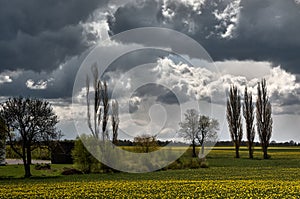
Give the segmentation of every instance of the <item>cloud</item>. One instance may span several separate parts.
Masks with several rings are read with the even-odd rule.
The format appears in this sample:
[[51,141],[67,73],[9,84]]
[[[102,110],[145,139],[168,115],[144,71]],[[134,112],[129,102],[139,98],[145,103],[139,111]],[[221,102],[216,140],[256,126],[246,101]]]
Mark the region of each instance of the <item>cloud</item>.
[[47,99],[64,98],[71,98],[72,94],[73,87],[77,71],[82,61],[86,57],[83,55],[78,57],[74,57],[64,64],[60,65],[60,68],[57,69],[50,73],[43,72],[39,73],[31,70],[20,70],[5,72],[3,73],[10,77],[12,81],[8,84],[1,84],[0,95],[9,97],[14,96],[28,96]]
[[48,0],[43,1],[35,0],[22,1],[18,0],[7,1],[1,0],[0,15],[0,25],[1,29],[0,36],[0,67],[11,70],[20,69],[38,71],[51,71],[55,69],[62,63],[72,56],[80,54],[87,49],[88,44],[85,40],[84,29],[81,24],[87,20],[96,9],[107,4],[108,0],[92,0],[88,1],[76,0],[72,1]]
[[215,61],[234,60],[241,60],[266,61],[270,62],[275,66],[279,65],[289,72],[300,74],[300,58],[297,53],[300,46],[300,40],[299,36],[300,28],[298,21],[300,17],[299,6],[294,0],[288,0],[284,1],[278,0],[255,0],[251,1],[243,0],[235,0],[223,1],[219,0],[209,1],[205,1],[200,7],[201,13],[194,10],[192,5],[186,2],[195,2],[193,1],[176,1],[144,1],[137,3],[132,2],[124,6],[120,7],[109,17],[108,21],[111,33],[116,34],[134,28],[151,26],[171,28],[189,35],[203,45]]
[[27,89],[28,88],[34,90],[43,90],[47,89],[49,83],[53,82],[54,80],[55,79],[51,78],[47,80],[40,80],[36,82],[31,79],[28,79],[26,82]]
[[222,38],[232,38],[237,25],[238,25],[241,6],[240,7],[241,0],[232,0],[225,8],[224,10],[218,11],[220,10],[215,10],[213,13],[215,16],[219,21],[219,25],[216,26],[216,29],[222,29],[226,30],[224,32],[220,34]]
[[12,79],[7,75],[1,75],[0,73],[0,84],[12,82]]
[[[246,61],[247,62],[229,61],[217,64],[222,66],[230,65],[230,63],[238,63],[240,67],[239,75],[231,67],[227,70],[224,68],[220,70],[220,73],[213,72],[201,67],[192,67],[182,63],[176,64],[168,58],[158,60],[157,67],[153,69],[158,75],[157,83],[159,84],[168,85],[176,93],[180,93],[188,96],[187,99],[210,100],[215,103],[225,104],[226,100],[225,96],[225,92],[228,91],[231,85],[236,85],[242,95],[246,85],[253,94],[255,101],[257,92],[257,84],[262,78],[266,78],[268,91],[276,113],[279,114],[286,114],[287,110],[291,111],[290,106],[297,106],[300,102],[300,83],[296,83],[296,76],[282,69],[280,66],[272,68],[270,63],[264,62],[266,63],[252,63],[252,70],[258,71],[260,70],[265,72],[263,73],[257,73],[256,77],[251,76],[254,74],[247,74],[248,65],[252,62]],[[297,114],[300,110],[299,108],[288,113],[293,114]],[[241,73],[243,69],[245,73]],[[264,64],[265,66],[261,67]]]

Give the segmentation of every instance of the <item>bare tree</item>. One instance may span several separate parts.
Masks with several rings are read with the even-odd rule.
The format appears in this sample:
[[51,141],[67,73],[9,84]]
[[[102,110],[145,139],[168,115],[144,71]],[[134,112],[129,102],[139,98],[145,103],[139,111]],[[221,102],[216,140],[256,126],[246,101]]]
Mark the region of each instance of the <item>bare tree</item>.
[[259,84],[258,82],[257,92],[258,90],[257,96],[256,107],[256,111],[257,129],[262,147],[264,156],[263,154],[264,159],[268,159],[269,157],[267,151],[271,137],[272,133],[272,126],[273,122],[272,117],[272,109],[267,92],[266,81],[264,78]]
[[202,115],[199,118],[199,124],[198,129],[199,127],[199,133],[196,134],[196,137],[200,146],[201,146],[201,158],[204,158],[204,145],[206,141],[210,141],[214,142],[217,138],[217,132],[219,129],[219,122],[215,119],[209,118],[208,116]]
[[254,143],[255,134],[254,121],[254,106],[252,100],[252,93],[247,91],[247,85],[245,88],[244,99],[243,110],[243,114],[246,124],[246,131],[248,146],[249,154],[249,158],[253,159]]
[[236,158],[239,158],[239,150],[242,139],[243,133],[242,125],[241,110],[241,100],[237,87],[233,85],[230,89],[229,97],[227,101],[227,117],[228,125],[231,136],[231,138],[235,146],[236,156]]
[[[10,146],[14,151],[23,161],[25,172],[25,177],[30,177],[31,175],[30,167],[31,161],[31,153],[35,148],[39,147],[52,140],[59,139],[61,135],[59,131],[57,131],[55,126],[58,122],[58,119],[53,110],[49,102],[37,99],[33,99],[25,98],[27,99],[21,98],[13,98],[1,104],[1,109],[0,114],[9,130],[6,131],[6,136],[8,137]],[[16,146],[21,146],[20,149]]]
[[119,115],[118,108],[119,110],[118,102],[115,100],[113,100],[112,103],[112,112],[111,119],[113,135],[113,139],[112,140],[113,144],[117,145],[118,143],[118,131],[119,119]]
[[197,157],[196,150],[196,143],[197,135],[199,131],[199,125],[198,123],[199,119],[197,111],[194,109],[188,109],[185,114],[185,118],[184,122],[180,122],[179,124],[181,128],[180,129],[181,135],[187,140],[191,141],[192,147],[192,155],[193,157]]
[[199,116],[199,115],[195,109],[188,109],[185,114],[185,118],[184,122],[180,122],[179,124],[181,128],[180,129],[181,135],[187,140],[191,141],[192,145],[192,153],[193,157],[197,157],[196,150],[196,146],[199,144],[201,147],[201,158],[204,158],[204,148],[205,142],[210,141],[215,141],[217,137],[217,131],[219,128],[219,124],[217,120],[208,117],[203,115]]

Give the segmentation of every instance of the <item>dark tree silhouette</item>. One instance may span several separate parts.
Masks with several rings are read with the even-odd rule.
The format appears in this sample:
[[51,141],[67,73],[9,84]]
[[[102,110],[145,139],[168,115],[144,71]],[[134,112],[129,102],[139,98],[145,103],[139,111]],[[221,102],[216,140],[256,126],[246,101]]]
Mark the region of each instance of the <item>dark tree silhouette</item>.
[[106,82],[102,83],[99,78],[99,76],[98,69],[96,64],[92,65],[93,81],[94,96],[92,99],[94,104],[93,107],[93,118],[91,115],[91,106],[90,85],[90,81],[88,75],[86,80],[87,90],[86,98],[87,102],[87,108],[88,126],[94,137],[98,139],[100,138],[104,141],[109,139],[109,136],[106,129],[107,127],[108,120],[109,102],[108,104],[109,99],[107,90],[107,86]]
[[[106,82],[100,82],[98,70],[96,63],[91,68],[93,76],[93,87],[94,93],[90,92],[90,81],[88,75],[86,81],[87,91],[86,95],[87,105],[87,116],[88,126],[94,138],[98,140],[106,141],[110,140],[110,137],[108,129],[109,119],[111,113],[112,137],[112,143],[117,144],[118,131],[119,123],[119,110],[118,112],[119,106],[117,100],[111,100],[108,91],[108,86]],[[91,109],[91,100],[93,102],[93,106]],[[110,112],[110,107],[112,108]],[[110,105],[111,101],[111,107]],[[90,110],[93,109],[93,111]]]
[[255,134],[254,123],[254,106],[252,100],[252,93],[247,91],[247,85],[245,88],[244,98],[243,111],[244,118],[246,123],[246,129],[247,141],[249,153],[249,158],[253,159],[254,143]]
[[102,106],[103,115],[102,122],[102,130],[103,140],[108,139],[109,139],[109,134],[107,130],[107,126],[109,117],[109,108],[110,108],[108,92],[107,84],[104,80],[104,82],[101,88],[102,88],[101,92]]
[[264,78],[259,84],[258,82],[257,93],[256,110],[257,130],[260,140],[262,147],[264,160],[269,158],[267,151],[270,141],[272,133],[272,126],[273,122],[272,117],[272,109],[267,92],[266,81]]
[[113,135],[113,139],[112,140],[113,144],[117,145],[118,143],[118,133],[119,117],[118,110],[119,108],[118,103],[115,99],[113,102],[112,100],[112,113],[111,118]]
[[239,158],[239,150],[243,134],[242,124],[241,111],[241,100],[237,87],[233,85],[230,89],[228,101],[227,99],[227,117],[228,125],[231,137],[232,140],[235,146],[236,156],[236,158]]
[[[6,131],[6,136],[8,137],[10,146],[23,161],[25,172],[25,177],[30,177],[31,175],[30,167],[31,161],[31,152],[36,148],[45,145],[45,143],[50,143],[52,140],[59,139],[61,136],[60,132],[56,130],[56,124],[58,123],[58,119],[53,110],[49,102],[37,99],[23,98],[11,98],[7,101],[1,104],[1,110],[0,114],[9,130]],[[20,149],[16,147],[20,145]]]

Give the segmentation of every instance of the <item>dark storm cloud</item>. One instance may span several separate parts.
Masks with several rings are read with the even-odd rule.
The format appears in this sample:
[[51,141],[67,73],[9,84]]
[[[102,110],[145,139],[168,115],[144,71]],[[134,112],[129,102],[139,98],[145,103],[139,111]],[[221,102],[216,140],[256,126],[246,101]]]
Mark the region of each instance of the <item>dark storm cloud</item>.
[[[13,76],[11,77],[12,81],[8,83],[0,84],[0,96],[14,96],[35,97],[40,98],[40,97],[48,99],[61,98],[67,99],[71,98],[75,79],[77,71],[86,55],[84,52],[83,55],[78,57],[74,57],[67,62],[67,63],[63,65],[61,69],[57,69],[50,73],[43,72],[39,73],[31,70],[19,71],[19,75]],[[26,82],[31,79],[35,84],[41,81],[47,82],[47,86],[46,89],[31,89],[27,87]]]
[[130,52],[122,55],[112,62],[106,70],[106,72],[119,70],[119,71],[124,73],[131,69],[140,65],[151,63],[157,63],[158,58],[166,57],[170,54],[169,52],[158,49],[141,49],[139,50],[132,51]]
[[[296,4],[294,0],[256,0],[250,1],[246,0],[242,0],[240,4],[241,7],[237,25],[232,38],[222,38],[220,35],[225,33],[230,21],[225,25],[213,15],[214,10],[223,11],[231,1],[207,1],[201,8],[201,14],[187,5],[183,4],[178,1],[170,1],[167,7],[174,11],[174,16],[170,19],[162,15],[163,6],[161,1],[143,1],[137,4],[131,3],[118,9],[108,20],[110,25],[110,31],[114,34],[133,28],[149,26],[164,27],[171,28],[187,34],[196,40],[205,47],[215,61],[220,61],[228,59],[265,61],[269,61],[276,65],[280,65],[288,71],[295,73],[300,73],[300,54],[300,25],[299,21],[300,17],[300,5]],[[219,29],[215,27],[219,25]]]
[[85,21],[95,9],[106,4],[109,0],[91,0],[87,1],[79,0],[68,1],[54,0],[28,0],[24,1],[20,0],[0,0],[0,25],[1,29],[0,34],[0,71],[5,69],[14,70],[18,68],[29,70],[40,71],[44,70],[51,71],[55,69],[68,58],[81,53],[87,48],[87,44],[83,40],[83,30],[79,23]]
[[162,19],[162,15],[160,11],[161,5],[162,4],[158,2],[153,0],[148,0],[146,1],[141,1],[137,3],[131,2],[122,7],[121,7],[115,12],[113,16],[109,16],[107,21],[111,24],[110,29],[111,27],[112,34],[122,32],[131,29],[141,27],[158,26],[162,25],[160,19]]

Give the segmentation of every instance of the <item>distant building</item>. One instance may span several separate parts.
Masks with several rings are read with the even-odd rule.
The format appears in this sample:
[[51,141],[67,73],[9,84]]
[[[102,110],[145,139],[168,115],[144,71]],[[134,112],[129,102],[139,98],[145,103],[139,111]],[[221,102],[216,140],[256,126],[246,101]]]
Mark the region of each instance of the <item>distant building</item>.
[[6,153],[6,145],[5,132],[7,131],[7,127],[6,127],[3,119],[1,117],[0,120],[0,165],[5,165]]
[[1,141],[0,142],[4,142],[2,143],[0,143],[1,148],[0,149],[0,166],[2,166],[6,164],[5,158],[6,160],[6,155],[5,142]]
[[74,147],[74,141],[60,141],[55,143],[51,151],[51,163],[54,164],[73,164],[72,153],[72,151]]

